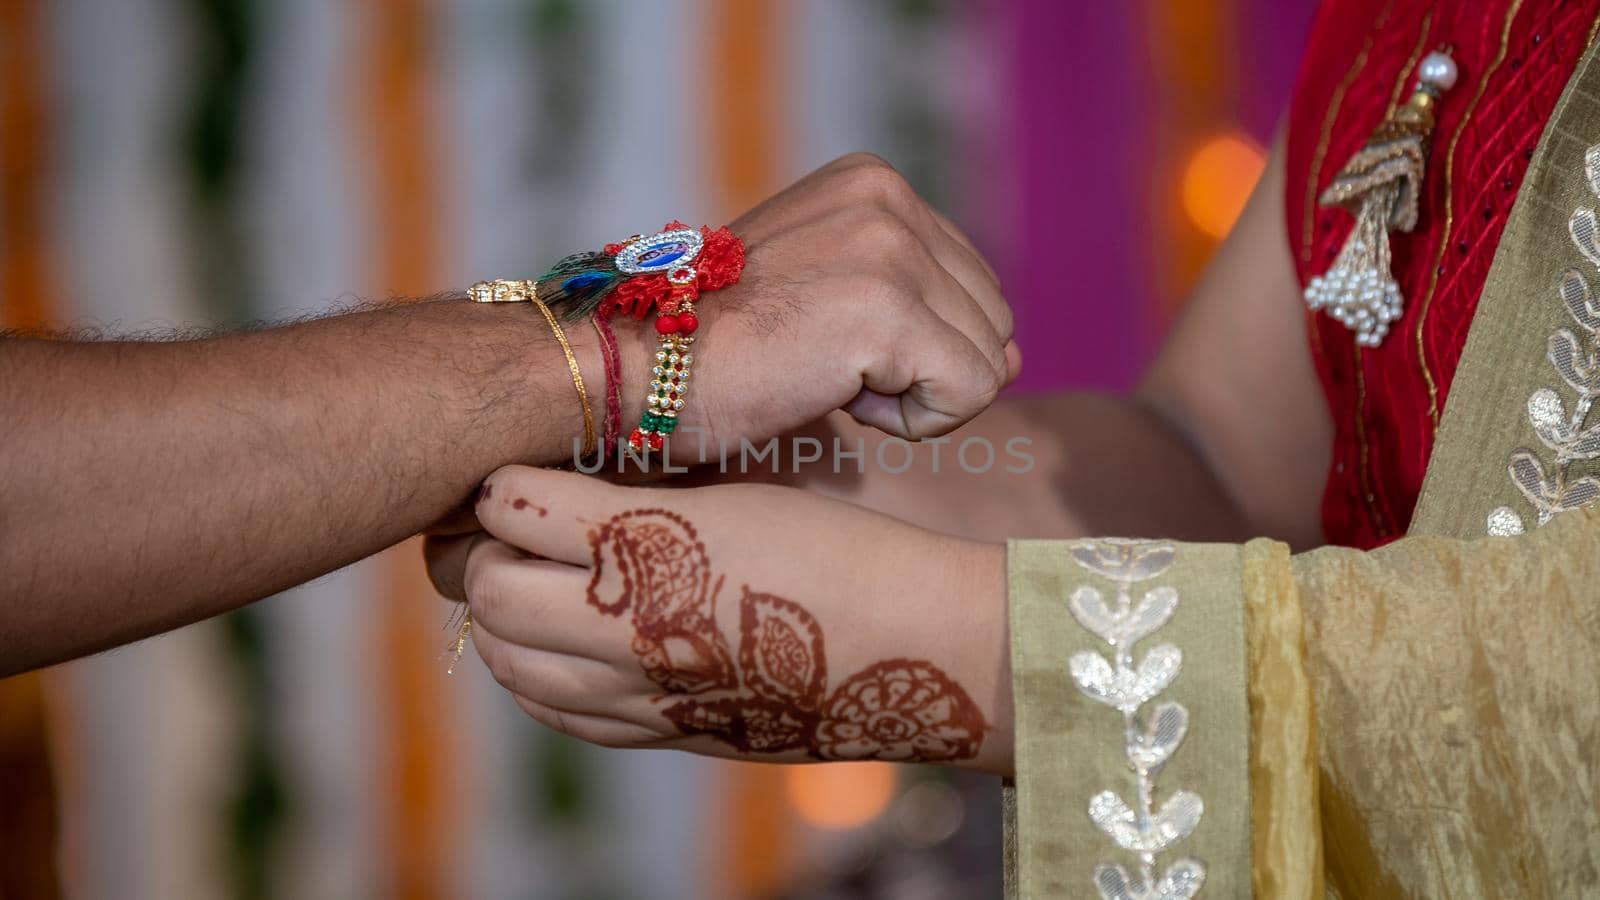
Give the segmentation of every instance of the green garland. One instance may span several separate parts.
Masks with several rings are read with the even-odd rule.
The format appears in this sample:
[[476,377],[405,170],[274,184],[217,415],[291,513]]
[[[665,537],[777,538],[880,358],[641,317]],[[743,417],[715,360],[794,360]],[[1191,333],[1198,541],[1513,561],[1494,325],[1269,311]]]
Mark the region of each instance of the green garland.
[[[258,312],[258,300],[248,292],[254,263],[245,234],[239,193],[248,93],[254,69],[259,13],[255,0],[185,0],[195,27],[195,57],[190,67],[196,92],[183,132],[182,150],[192,206],[190,243],[197,249],[198,295],[207,305],[203,312],[216,324],[242,324]],[[237,780],[223,814],[227,824],[227,873],[230,895],[241,900],[264,900],[275,895],[272,865],[291,804],[273,736],[280,718],[271,645],[271,622],[263,610],[246,607],[220,620],[229,649],[244,734]]]
[[[592,65],[596,55],[595,7],[578,0],[525,0],[523,18],[539,91],[536,97],[536,121],[527,155],[530,180],[546,193],[574,190],[576,169],[584,159],[595,108],[591,79],[572,76]],[[525,762],[517,776],[525,804],[523,814],[531,829],[565,843],[562,855],[576,866],[544,891],[565,890],[565,900],[610,900],[619,896],[612,881],[617,873],[591,869],[594,860],[604,860],[606,836],[600,833],[602,801],[595,788],[603,781],[597,769],[597,751],[580,741],[542,729],[519,729],[521,747],[518,754]],[[558,257],[566,248],[546,247],[545,258]],[[572,196],[566,204],[576,206],[581,198]]]
[[[888,151],[886,155],[905,176],[908,182],[935,207],[948,210],[951,202],[952,127],[945,114],[945,104],[928,89],[929,69],[914,65],[883,73],[887,83],[887,103],[881,119],[887,124]],[[952,5],[950,0],[892,0],[887,10],[899,47],[910,48],[906,55],[915,60],[937,59],[933,44],[940,33],[948,31]]]

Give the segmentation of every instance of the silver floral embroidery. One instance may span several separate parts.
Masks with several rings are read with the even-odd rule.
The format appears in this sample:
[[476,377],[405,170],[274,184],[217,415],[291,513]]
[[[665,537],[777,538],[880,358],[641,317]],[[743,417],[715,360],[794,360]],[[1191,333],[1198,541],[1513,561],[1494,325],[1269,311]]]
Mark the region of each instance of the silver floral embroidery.
[[1118,586],[1115,607],[1108,606],[1098,588],[1084,584],[1073,591],[1066,603],[1076,621],[1111,646],[1112,660],[1095,651],[1082,651],[1069,658],[1069,670],[1081,693],[1122,713],[1124,728],[1124,754],[1137,782],[1136,804],[1131,805],[1112,789],[1101,790],[1088,803],[1088,814],[1094,825],[1118,847],[1137,855],[1140,863],[1137,878],[1119,863],[1103,862],[1095,868],[1093,880],[1103,900],[1189,900],[1200,890],[1207,870],[1201,861],[1185,857],[1174,862],[1157,878],[1156,856],[1193,833],[1205,810],[1199,795],[1179,789],[1156,807],[1156,777],[1184,740],[1188,725],[1188,710],[1180,704],[1165,700],[1140,713],[1179,676],[1183,657],[1180,648],[1168,643],[1153,647],[1136,663],[1135,644],[1165,626],[1177,609],[1180,594],[1170,586],[1152,586],[1135,604],[1132,585],[1161,576],[1174,562],[1177,550],[1170,544],[1109,540],[1071,544],[1068,552],[1079,566],[1111,581]]
[[[1548,387],[1538,389],[1527,399],[1526,416],[1538,440],[1554,454],[1547,460],[1539,451],[1522,446],[1510,452],[1507,471],[1513,484],[1534,508],[1536,526],[1542,526],[1557,514],[1588,505],[1600,498],[1600,479],[1590,476],[1574,477],[1571,470],[1574,463],[1600,458],[1600,424],[1589,425],[1590,410],[1600,394],[1600,307],[1584,274],[1576,268],[1565,269],[1555,288],[1566,309],[1581,330],[1559,328],[1547,338],[1547,358],[1574,395],[1570,411],[1560,392]],[[1569,217],[1569,233],[1574,246],[1589,263],[1600,271],[1600,223],[1593,208],[1579,207]],[[1490,511],[1486,524],[1489,535],[1512,536],[1526,532],[1523,517],[1507,505]],[[1585,177],[1591,193],[1600,198],[1600,144],[1585,153]]]

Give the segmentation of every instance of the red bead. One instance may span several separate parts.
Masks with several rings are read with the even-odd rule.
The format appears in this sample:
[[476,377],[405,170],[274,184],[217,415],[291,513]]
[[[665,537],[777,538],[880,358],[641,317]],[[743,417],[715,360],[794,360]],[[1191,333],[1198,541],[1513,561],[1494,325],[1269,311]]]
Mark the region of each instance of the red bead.
[[634,449],[639,449],[643,446],[644,440],[643,434],[639,427],[635,427],[630,434],[628,440],[630,446]]
[[664,315],[657,318],[655,325],[657,332],[661,334],[674,334],[680,331],[682,324],[679,316],[671,315]]
[[660,450],[663,446],[663,436],[659,433],[651,433],[649,436],[649,445],[652,450]]
[[684,335],[693,334],[698,328],[698,319],[695,314],[686,312],[678,316],[679,327]]

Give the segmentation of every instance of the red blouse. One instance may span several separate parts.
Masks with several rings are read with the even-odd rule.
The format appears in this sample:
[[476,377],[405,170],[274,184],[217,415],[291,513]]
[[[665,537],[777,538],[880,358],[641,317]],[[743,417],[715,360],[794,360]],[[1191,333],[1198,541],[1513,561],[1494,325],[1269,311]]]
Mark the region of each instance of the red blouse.
[[1379,347],[1358,349],[1352,332],[1324,314],[1307,315],[1312,351],[1337,431],[1322,510],[1326,538],[1332,543],[1370,548],[1401,536],[1408,528],[1434,442],[1436,428],[1497,243],[1545,123],[1590,39],[1600,0],[1331,0],[1323,5],[1314,25],[1291,105],[1286,162],[1288,231],[1301,285],[1330,267],[1354,221],[1347,211],[1317,207],[1315,198],[1391,109],[1411,96],[1417,62],[1429,51],[1449,46],[1459,72],[1456,85],[1441,97],[1423,185],[1418,227],[1410,234],[1392,234],[1393,272],[1405,299],[1405,313]]

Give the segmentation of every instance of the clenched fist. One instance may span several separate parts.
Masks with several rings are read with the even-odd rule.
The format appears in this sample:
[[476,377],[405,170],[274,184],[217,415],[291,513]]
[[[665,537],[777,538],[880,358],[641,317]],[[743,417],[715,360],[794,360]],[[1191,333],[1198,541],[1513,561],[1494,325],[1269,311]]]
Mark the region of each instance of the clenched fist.
[[[864,423],[909,440],[946,434],[982,411],[1016,373],[1019,357],[1012,342],[1012,317],[992,270],[958,229],[920,198],[897,172],[877,157],[859,153],[830,163],[740,217],[730,227],[747,242],[747,266],[740,284],[706,295],[696,310],[701,320],[696,348],[695,393],[683,412],[675,459],[696,451],[695,427],[708,436],[708,448],[783,434],[842,407]],[[636,337],[623,336],[625,422],[638,419],[656,339],[650,329],[638,329]]]

